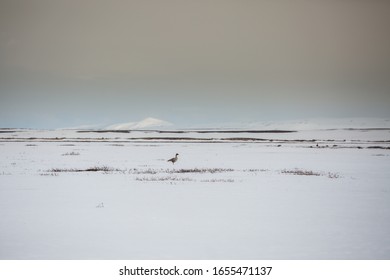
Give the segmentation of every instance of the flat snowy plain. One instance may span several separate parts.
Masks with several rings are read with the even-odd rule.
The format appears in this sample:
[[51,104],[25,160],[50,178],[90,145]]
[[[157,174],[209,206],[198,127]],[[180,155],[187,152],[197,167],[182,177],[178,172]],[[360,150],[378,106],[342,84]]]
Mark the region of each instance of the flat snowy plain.
[[[40,130],[0,129],[0,259],[390,259],[390,129],[366,129],[302,130],[282,133],[257,131],[243,132],[213,131],[118,131],[114,131]],[[179,161],[174,165],[166,161],[179,152]]]

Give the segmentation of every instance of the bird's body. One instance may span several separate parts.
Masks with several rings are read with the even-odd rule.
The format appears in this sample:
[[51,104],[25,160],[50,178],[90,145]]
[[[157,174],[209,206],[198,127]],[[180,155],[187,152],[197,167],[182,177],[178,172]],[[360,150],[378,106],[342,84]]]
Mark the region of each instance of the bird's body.
[[168,162],[172,162],[173,165],[178,159],[178,155],[180,154],[176,153],[175,157],[172,158],[168,160]]

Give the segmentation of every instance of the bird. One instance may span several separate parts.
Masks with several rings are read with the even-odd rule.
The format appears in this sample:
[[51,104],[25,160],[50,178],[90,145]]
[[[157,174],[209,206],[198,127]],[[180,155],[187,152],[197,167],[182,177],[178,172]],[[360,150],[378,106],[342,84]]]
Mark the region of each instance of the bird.
[[172,162],[173,165],[178,159],[178,155],[180,154],[176,153],[175,157],[172,158],[166,161],[171,162]]

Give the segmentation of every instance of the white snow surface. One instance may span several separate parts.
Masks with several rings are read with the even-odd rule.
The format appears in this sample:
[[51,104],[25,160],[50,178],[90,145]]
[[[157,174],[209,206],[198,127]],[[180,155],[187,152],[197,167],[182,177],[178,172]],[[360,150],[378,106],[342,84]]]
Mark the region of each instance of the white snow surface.
[[[200,133],[195,131],[161,133],[157,131],[106,132],[67,130],[0,130],[0,230],[0,259],[390,259],[390,130],[337,130],[306,129],[291,133],[247,133],[221,132]],[[179,160],[174,165],[166,160],[179,153]],[[104,171],[86,171],[94,168]]]

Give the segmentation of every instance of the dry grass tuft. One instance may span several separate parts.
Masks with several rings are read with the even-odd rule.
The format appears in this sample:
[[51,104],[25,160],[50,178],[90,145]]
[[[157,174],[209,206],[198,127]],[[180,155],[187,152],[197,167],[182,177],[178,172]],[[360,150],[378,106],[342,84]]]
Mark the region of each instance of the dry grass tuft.
[[325,176],[329,178],[334,179],[341,178],[341,176],[337,173],[327,172],[329,173],[322,173],[316,172],[309,170],[297,169],[289,170],[285,169],[280,172],[283,174],[297,175],[304,176]]
[[215,173],[230,172],[234,171],[234,169],[226,168],[203,168],[183,169],[150,169],[152,168],[146,169],[141,169],[133,168],[128,171],[129,174],[156,174],[160,173],[173,174],[197,173],[209,173],[213,174]]
[[124,170],[114,168],[106,166],[97,166],[93,167],[84,169],[68,168],[53,168],[46,171],[47,172],[57,173],[76,172],[97,172],[101,171],[106,173],[115,172],[124,172]]
[[69,153],[70,152],[62,154],[62,156],[77,156],[81,154],[77,152],[71,152]]
[[266,172],[270,170],[266,169],[245,169],[242,171],[247,172]]
[[136,177],[135,180],[138,181],[155,182],[172,181],[179,181],[183,182],[194,181],[196,180],[186,177],[187,178],[182,178],[170,176],[165,176],[167,177]]
[[194,168],[192,169],[186,169],[172,170],[168,173],[209,173],[213,174],[215,173],[230,172],[234,171],[234,169],[228,168]]
[[201,180],[201,182],[210,183],[233,183],[235,182],[234,179],[208,179],[206,180]]
[[333,179],[337,179],[342,177],[337,173],[328,172],[326,176],[329,178]]
[[321,174],[320,173],[309,170],[298,169],[290,170],[285,169],[281,171],[282,174],[286,174],[306,176],[321,176]]

